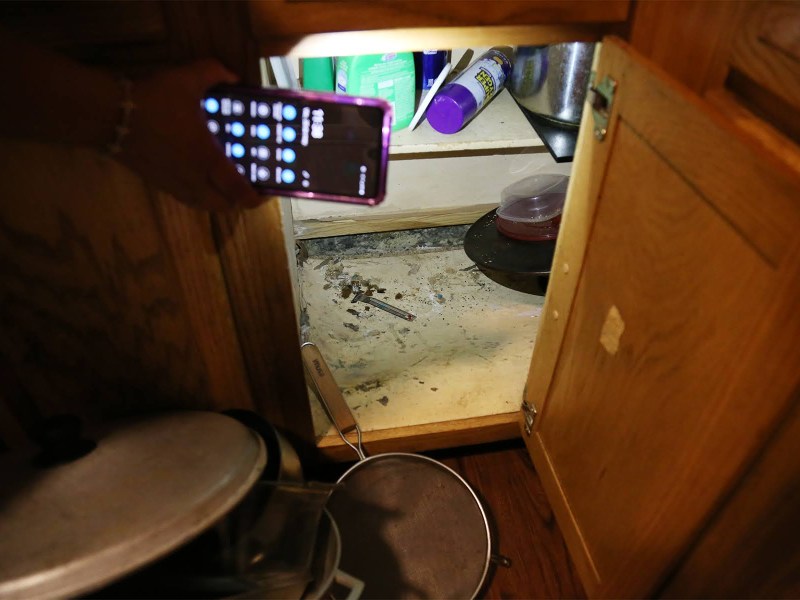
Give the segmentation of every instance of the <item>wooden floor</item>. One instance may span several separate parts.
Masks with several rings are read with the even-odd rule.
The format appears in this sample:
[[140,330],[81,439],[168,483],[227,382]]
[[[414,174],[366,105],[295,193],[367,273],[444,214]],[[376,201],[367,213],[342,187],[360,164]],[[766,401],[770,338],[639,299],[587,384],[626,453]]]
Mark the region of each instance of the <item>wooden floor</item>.
[[[480,597],[489,600],[506,599],[553,598],[586,598],[585,593],[566,549],[563,538],[523,442],[516,441],[427,453],[431,457],[441,461],[462,475],[473,488],[481,499],[488,513],[495,547],[493,551],[510,559],[511,567],[492,566],[483,591]],[[334,479],[344,470],[345,465],[337,465],[325,474]]]
[[586,598],[585,594],[533,465],[522,440],[508,443],[474,447],[430,454],[434,458],[440,460],[461,474],[481,498],[490,516],[496,552],[510,559],[511,567],[494,566],[481,597],[491,600],[499,599],[550,598]]

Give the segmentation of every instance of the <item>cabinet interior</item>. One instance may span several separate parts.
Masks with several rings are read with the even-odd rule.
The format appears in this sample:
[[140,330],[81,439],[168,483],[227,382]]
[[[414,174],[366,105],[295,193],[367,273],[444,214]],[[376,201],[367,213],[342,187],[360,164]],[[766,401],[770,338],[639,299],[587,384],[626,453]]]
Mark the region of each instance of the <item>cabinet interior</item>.
[[[461,131],[450,136],[437,133],[424,119],[414,131],[393,131],[386,199],[376,207],[340,203],[298,200],[285,201],[284,226],[295,246],[289,249],[297,257],[295,299],[303,340],[317,343],[364,433],[503,415],[513,424],[521,401],[544,298],[546,278],[514,275],[478,268],[463,251],[463,239],[470,225],[499,204],[502,188],[538,172],[569,173],[570,165],[557,165],[507,90],[503,90]],[[313,393],[309,392],[316,436],[335,444],[339,438]],[[354,290],[370,290],[375,297],[417,317],[411,322],[361,302],[354,302]],[[487,48],[453,50],[451,63],[466,66]]]
[[[303,335],[318,344],[364,432],[515,412],[520,404],[544,294],[536,279],[497,278],[497,282],[479,270],[465,254],[461,244],[466,227],[455,226],[376,234],[365,234],[312,240],[302,245],[309,252],[299,269],[299,281]],[[408,321],[362,302],[354,302],[353,288],[359,288],[417,317]],[[319,436],[334,434],[324,413],[312,399],[315,429]]]

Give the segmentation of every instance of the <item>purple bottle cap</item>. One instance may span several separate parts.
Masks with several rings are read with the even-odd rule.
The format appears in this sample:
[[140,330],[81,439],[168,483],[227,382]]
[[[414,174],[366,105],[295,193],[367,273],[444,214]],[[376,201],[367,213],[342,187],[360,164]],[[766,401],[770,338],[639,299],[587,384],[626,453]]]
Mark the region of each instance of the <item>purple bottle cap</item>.
[[467,88],[456,83],[450,83],[442,88],[433,100],[427,112],[426,116],[433,129],[444,134],[457,133],[477,110],[477,103],[474,97]]

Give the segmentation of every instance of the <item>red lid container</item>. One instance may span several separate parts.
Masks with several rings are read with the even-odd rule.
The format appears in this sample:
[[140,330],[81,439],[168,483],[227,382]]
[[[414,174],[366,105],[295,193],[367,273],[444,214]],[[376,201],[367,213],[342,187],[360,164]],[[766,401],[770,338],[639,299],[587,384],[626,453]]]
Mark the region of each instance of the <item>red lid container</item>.
[[501,203],[497,210],[496,226],[499,232],[511,238],[527,241],[538,241],[555,239],[557,237],[569,180],[569,176],[557,174],[538,174],[526,178],[504,189],[501,195]]

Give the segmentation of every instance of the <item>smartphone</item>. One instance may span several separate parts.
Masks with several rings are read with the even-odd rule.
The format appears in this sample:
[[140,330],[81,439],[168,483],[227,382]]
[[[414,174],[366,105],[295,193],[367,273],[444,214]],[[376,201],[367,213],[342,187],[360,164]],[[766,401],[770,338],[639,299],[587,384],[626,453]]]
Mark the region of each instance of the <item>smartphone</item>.
[[300,198],[338,201],[372,205],[380,203],[385,195],[391,125],[391,106],[384,99],[355,97],[322,92],[301,91],[273,88],[251,88],[236,86],[219,86],[209,90],[202,102],[207,118],[208,128],[216,137],[241,174],[247,178],[260,193]]

